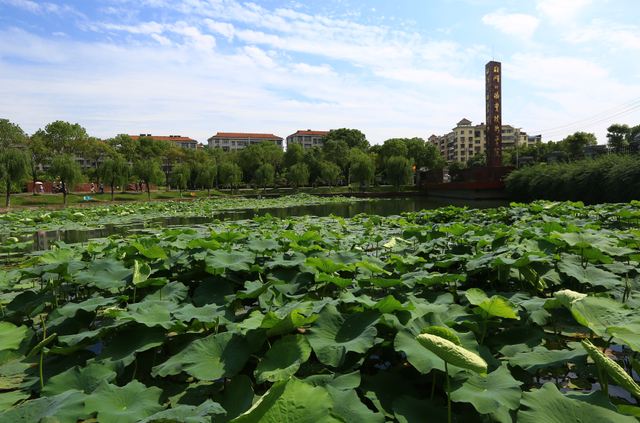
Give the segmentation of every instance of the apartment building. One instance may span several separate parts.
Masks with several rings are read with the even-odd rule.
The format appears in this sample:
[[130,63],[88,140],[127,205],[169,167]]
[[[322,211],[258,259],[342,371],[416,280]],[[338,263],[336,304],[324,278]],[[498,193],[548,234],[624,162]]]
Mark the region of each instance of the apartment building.
[[309,129],[305,130],[299,130],[295,133],[287,136],[286,140],[286,144],[287,148],[293,143],[297,143],[303,146],[304,150],[308,150],[312,147],[318,147],[322,148],[323,144],[323,137],[327,135],[330,131],[316,131]]
[[130,135],[130,137],[134,139],[138,139],[141,137],[150,137],[157,140],[163,140],[172,142],[180,147],[188,148],[193,149],[198,149],[198,144],[197,140],[192,139],[188,137],[183,137],[180,135],[157,136],[150,134],[140,134],[138,135]]
[[221,148],[225,151],[241,150],[250,145],[260,145],[264,141],[268,141],[273,143],[283,149],[283,138],[271,134],[261,133],[218,133],[208,139],[208,148]]
[[[486,137],[485,132],[486,126],[484,122],[479,125],[474,126],[470,120],[463,118],[450,133],[441,136],[431,135],[427,141],[436,146],[440,152],[441,156],[445,158],[448,162],[456,161],[465,162],[475,155],[482,153],[486,153]],[[510,125],[502,125],[502,149],[505,150],[516,146],[516,139],[519,146],[534,145],[540,138],[539,136],[535,137],[530,137],[524,132],[520,128],[516,128]]]

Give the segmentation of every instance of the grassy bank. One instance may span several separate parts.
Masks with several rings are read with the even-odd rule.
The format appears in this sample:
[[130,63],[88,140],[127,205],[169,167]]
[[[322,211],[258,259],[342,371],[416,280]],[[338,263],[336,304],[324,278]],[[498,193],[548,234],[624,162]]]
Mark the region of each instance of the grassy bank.
[[609,155],[593,160],[586,160],[542,166],[536,166],[526,167],[511,173],[506,180],[508,194],[514,200],[526,202],[541,199],[555,201],[581,201],[592,204],[608,202],[619,203],[640,199],[640,157]]
[[[55,194],[29,195],[12,195],[11,200],[12,207],[27,206],[43,206],[63,204],[63,194]],[[73,193],[67,195],[67,204],[82,204],[90,202],[83,198],[90,195],[92,203],[106,203],[112,201],[110,191],[103,194]],[[349,188],[345,187],[320,187],[316,188],[306,187],[300,187],[300,193],[315,194],[324,194],[328,193],[350,195]],[[122,202],[150,201],[147,193],[137,193],[127,192],[125,193],[115,193],[114,201]],[[180,192],[173,191],[159,191],[151,192],[151,200],[171,200],[180,198]],[[193,191],[183,191],[182,198],[206,198],[210,194],[205,190],[197,190]],[[287,188],[266,189],[266,194],[288,195],[298,193],[297,189]],[[397,188],[392,186],[367,187],[366,193],[379,192],[397,192]],[[233,195],[259,195],[264,194],[264,190],[260,189],[233,190]],[[222,189],[220,190],[211,190],[211,196],[232,196],[231,190]],[[417,191],[417,186],[402,186],[400,192]],[[357,193],[357,189],[353,187],[352,192]]]

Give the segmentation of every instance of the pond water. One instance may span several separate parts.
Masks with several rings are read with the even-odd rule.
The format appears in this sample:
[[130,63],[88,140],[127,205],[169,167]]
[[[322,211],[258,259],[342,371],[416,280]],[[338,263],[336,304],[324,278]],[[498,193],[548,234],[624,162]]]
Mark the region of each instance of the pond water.
[[495,208],[509,205],[508,201],[495,200],[475,201],[443,198],[409,197],[347,203],[331,203],[319,205],[297,206],[285,208],[270,208],[226,211],[222,211],[211,216],[198,216],[159,218],[155,218],[137,223],[128,223],[124,225],[106,225],[100,229],[41,231],[19,236],[20,241],[34,240],[23,252],[47,250],[54,241],[59,240],[69,243],[83,243],[92,239],[103,238],[115,234],[125,235],[147,226],[180,227],[208,224],[215,220],[242,220],[269,214],[274,217],[283,218],[308,215],[322,217],[332,215],[349,218],[361,213],[385,216],[398,215],[404,212],[413,212],[449,206],[476,208],[480,209]]

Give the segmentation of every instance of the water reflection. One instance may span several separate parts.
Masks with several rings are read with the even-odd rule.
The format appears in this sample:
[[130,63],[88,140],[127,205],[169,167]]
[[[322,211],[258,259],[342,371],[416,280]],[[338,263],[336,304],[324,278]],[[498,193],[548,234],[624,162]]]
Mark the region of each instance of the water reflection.
[[161,218],[154,218],[138,223],[128,223],[124,225],[106,225],[102,228],[85,230],[70,230],[40,231],[30,234],[18,236],[22,241],[33,240],[25,252],[48,250],[54,241],[59,240],[69,243],[85,243],[92,239],[103,238],[115,234],[119,234],[125,236],[136,230],[149,226],[189,226],[207,224],[217,220],[241,220],[269,214],[274,217],[283,218],[308,215],[321,217],[332,215],[349,218],[361,213],[385,216],[398,215],[404,212],[414,212],[449,206],[476,208],[480,209],[495,208],[508,205],[507,201],[492,200],[482,201],[475,201],[438,198],[413,197],[409,198],[386,199],[367,202],[341,203],[331,203],[319,205],[297,206],[286,208],[272,208],[241,210],[222,212],[209,216],[196,216]]

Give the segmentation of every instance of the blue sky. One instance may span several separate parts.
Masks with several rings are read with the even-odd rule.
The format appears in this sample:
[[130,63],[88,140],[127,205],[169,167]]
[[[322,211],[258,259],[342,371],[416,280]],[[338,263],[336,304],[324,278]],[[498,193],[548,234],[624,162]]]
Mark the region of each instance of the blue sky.
[[531,134],[542,132],[544,141],[558,140],[578,130],[596,133],[599,143],[606,143],[606,127],[613,123],[640,124],[640,85],[640,4],[635,0],[516,0],[326,1],[146,0],[50,1],[0,0],[0,116],[20,125],[29,134],[57,119],[82,124],[92,136],[107,138],[120,133],[188,136],[202,142],[217,132],[266,132],[285,137],[300,129],[329,130],[343,127],[360,129],[373,144],[394,137],[422,137],[449,132],[463,116],[476,124],[484,121],[484,65],[493,58],[503,64],[503,121]]

